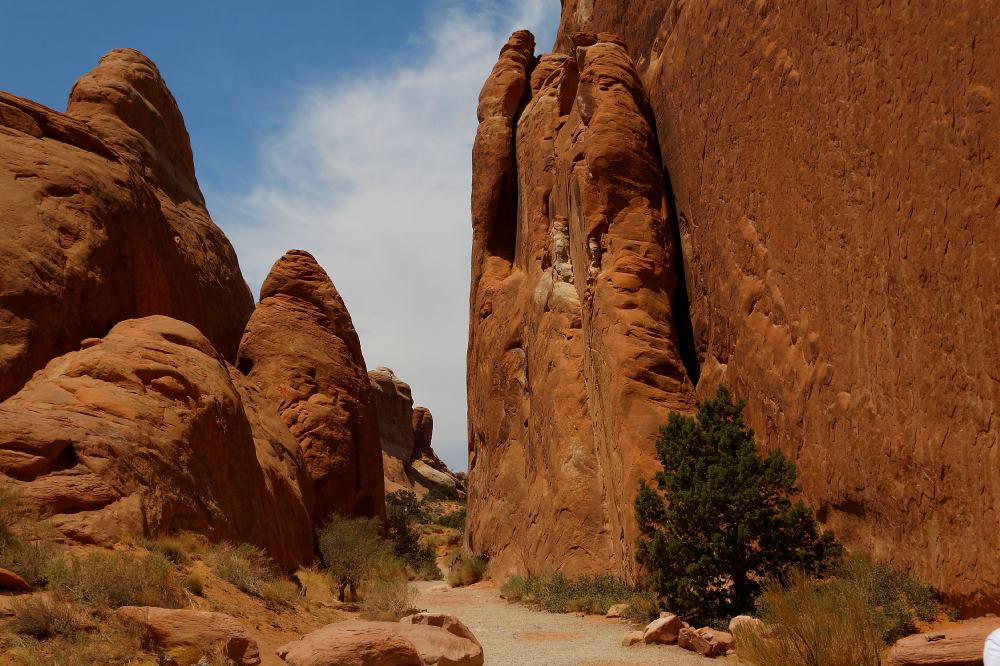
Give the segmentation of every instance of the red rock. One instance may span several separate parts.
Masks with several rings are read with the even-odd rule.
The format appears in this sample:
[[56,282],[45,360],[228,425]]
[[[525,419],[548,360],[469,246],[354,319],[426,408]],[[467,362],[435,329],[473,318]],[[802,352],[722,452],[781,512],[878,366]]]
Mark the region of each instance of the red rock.
[[[641,82],[625,49],[610,35],[586,35],[572,57],[552,53],[533,59],[530,33],[514,33],[480,96],[480,123],[473,155],[473,242],[468,383],[470,439],[469,498],[469,547],[490,559],[494,576],[556,569],[567,575],[612,571],[629,581],[638,575],[631,548],[636,534],[632,501],[638,480],[656,471],[654,440],[671,409],[689,410],[695,393],[681,360],[670,307],[676,284],[669,210],[656,141]],[[519,105],[500,102],[520,98]]]
[[262,287],[260,301],[248,324],[239,349],[238,368],[274,405],[302,449],[315,490],[315,507],[310,507],[314,523],[319,525],[334,511],[346,516],[385,517],[383,475],[378,432],[378,419],[359,340],[348,311],[329,276],[308,252],[291,249],[274,264]]
[[0,587],[18,592],[31,592],[33,587],[18,575],[6,569],[0,568]]
[[484,655],[482,647],[471,631],[457,618],[449,614],[429,613],[419,613],[412,616],[404,617],[399,623],[350,621],[331,625],[342,631],[352,631],[358,628],[380,627],[389,631],[395,631],[412,643],[428,666],[481,666],[484,662]]
[[390,623],[366,623],[351,621],[328,625],[279,648],[275,653],[290,666],[425,666],[425,662],[412,643],[395,630],[398,625]]
[[234,360],[240,336],[254,306],[230,243],[210,219],[195,178],[189,142],[179,110],[152,62],[134,50],[112,51],[74,86],[66,115],[7,93],[0,93],[0,215],[5,233],[0,234],[0,377],[0,401],[14,394],[51,359],[77,349],[81,340],[99,338],[120,321],[158,313],[195,324],[229,361]]
[[944,633],[944,639],[928,641],[924,634],[917,634],[899,639],[889,652],[887,658],[888,666],[964,666],[970,664],[982,664],[985,642],[990,633],[1000,628],[1000,618],[993,617],[976,620],[934,633]]
[[258,645],[246,628],[234,618],[223,613],[148,607],[125,606],[117,611],[120,616],[141,625],[147,630],[150,643],[155,650],[183,645],[192,645],[202,648],[219,648],[225,657],[236,666],[255,666],[261,663]]
[[764,624],[761,620],[745,615],[739,615],[732,618],[729,623],[729,632],[731,635],[735,635],[739,626],[744,626],[751,630],[759,628],[763,628]]
[[664,614],[646,626],[642,633],[642,639],[647,643],[676,644],[678,640],[679,633],[686,626],[676,615],[670,614]]
[[993,517],[1000,493],[995,461],[1000,379],[1000,238],[995,231],[1000,172],[996,94],[1000,68],[1000,20],[994,7],[971,0],[958,0],[943,17],[938,6],[861,3],[850,8],[799,3],[675,3],[668,0],[565,0],[556,50],[568,54],[578,30],[613,31],[621,36],[635,62],[655,119],[660,154],[676,199],[694,353],[700,366],[699,396],[711,395],[721,380],[747,401],[745,416],[762,449],[779,447],[796,461],[805,499],[848,546],[893,563],[931,585],[968,614],[996,611],[1000,601],[1000,532]]
[[[713,657],[724,655],[732,646],[731,636],[728,643],[721,640],[717,636],[710,634],[711,630],[696,630],[689,627],[685,627],[680,630],[677,641],[678,646],[697,653],[707,657]],[[716,632],[725,636],[729,636],[723,632]]]
[[114,541],[126,534],[156,537],[184,529],[203,534],[213,541],[251,542],[267,549],[281,567],[291,568],[312,560],[312,486],[299,447],[271,405],[192,325],[162,316],[119,322],[100,343],[52,360],[19,393],[0,404],[0,465],[24,490],[25,497],[41,510],[53,510],[52,524],[69,540],[82,543]]
[[438,485],[445,485],[463,490],[463,486],[434,452],[431,446],[433,419],[428,409],[421,407],[414,409],[410,386],[397,378],[390,368],[380,367],[368,373],[377,404],[379,434],[382,451],[385,493],[408,489],[422,496]]
[[633,631],[625,634],[622,640],[622,647],[630,647],[635,644],[643,642],[643,631]]
[[729,650],[734,649],[734,643],[733,636],[729,633],[720,631],[707,627],[698,630],[701,636],[707,640],[712,647],[714,654],[719,655],[726,654]]

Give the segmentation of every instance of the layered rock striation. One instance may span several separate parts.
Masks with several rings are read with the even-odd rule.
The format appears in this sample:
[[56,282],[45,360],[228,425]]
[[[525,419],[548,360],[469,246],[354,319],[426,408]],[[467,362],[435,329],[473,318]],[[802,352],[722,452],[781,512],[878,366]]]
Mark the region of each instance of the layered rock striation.
[[639,477],[652,476],[655,434],[670,410],[690,410],[695,391],[683,364],[672,312],[676,282],[671,214],[650,110],[633,63],[620,39],[610,34],[580,33],[570,54],[533,55],[534,38],[525,30],[513,34],[480,95],[478,132],[473,153],[473,236],[468,365],[469,427],[469,548],[490,558],[493,574],[539,573],[548,565],[568,575],[611,570],[632,581],[637,574],[631,548],[635,533],[632,502]]
[[408,490],[424,495],[439,484],[455,488],[462,494],[465,489],[464,483],[438,458],[431,446],[433,419],[429,409],[422,407],[414,408],[410,386],[397,378],[390,368],[380,367],[368,373],[377,408],[378,420],[378,429],[382,453],[385,492]]
[[178,107],[152,61],[133,49],[117,49],[104,56],[94,70],[74,84],[65,115],[8,93],[0,93],[0,216],[5,230],[0,242],[0,401],[14,394],[51,359],[78,348],[81,339],[104,336],[121,321],[160,313],[195,325],[228,360],[233,362],[244,327],[253,309],[253,299],[243,279],[231,244],[210,218],[196,180],[189,139]]
[[207,338],[189,324],[160,315],[118,323],[105,338],[85,341],[83,348],[50,361],[19,393],[0,404],[0,468],[22,488],[25,499],[42,512],[52,513],[51,522],[67,541],[79,543],[110,543],[126,535],[158,537],[189,529],[214,541],[249,542],[266,549],[282,567],[292,568],[312,561],[312,484],[299,446],[266,398],[216,351]]
[[383,474],[378,415],[359,340],[346,306],[326,272],[308,252],[291,249],[275,263],[261,288],[260,300],[248,324],[238,352],[238,367],[275,407],[301,447],[315,491],[315,505],[310,507],[314,523],[319,525],[334,511],[346,516],[384,517]]
[[969,0],[940,6],[860,3],[837,7],[808,4],[565,0],[556,50],[570,55],[579,30],[610,30],[620,35],[634,59],[652,109],[659,147],[675,196],[694,351],[700,370],[699,395],[707,395],[722,381],[747,400],[746,416],[762,448],[779,447],[796,461],[805,498],[849,546],[892,561],[943,592],[946,600],[971,613],[1000,609],[1000,537],[997,415],[1000,404],[1000,242],[996,232],[1000,182],[997,82],[1000,77],[1000,19],[992,8]]

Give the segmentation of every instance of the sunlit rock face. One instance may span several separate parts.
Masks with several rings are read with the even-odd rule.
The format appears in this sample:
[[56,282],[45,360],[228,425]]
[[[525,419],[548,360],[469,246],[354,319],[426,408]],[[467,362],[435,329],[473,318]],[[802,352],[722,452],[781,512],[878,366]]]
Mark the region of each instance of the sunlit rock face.
[[493,574],[501,579],[511,572],[539,573],[549,566],[568,575],[612,571],[631,581],[637,574],[631,548],[635,535],[632,502],[638,479],[653,474],[655,433],[671,409],[689,411],[695,394],[683,364],[671,311],[676,284],[670,211],[650,111],[632,60],[620,40],[611,34],[578,34],[571,53],[533,56],[533,36],[525,30],[512,35],[480,96],[479,125],[473,156],[473,248],[468,379],[469,413],[469,548],[490,558]]
[[210,218],[196,180],[189,139],[179,109],[152,61],[133,49],[116,49],[103,56],[96,68],[75,82],[65,115],[14,95],[0,93],[0,314],[0,401],[14,394],[51,359],[77,349],[83,339],[103,336],[121,320],[158,314],[185,321],[197,327],[229,362],[234,361],[241,334],[253,308],[253,299],[243,279],[231,244]]
[[[1000,609],[998,426],[1000,391],[1000,266],[997,87],[1000,70],[1000,21],[993,7],[969,0],[952,3],[946,12],[930,4],[707,3],[658,0],[565,0],[555,51],[579,62],[579,31],[608,31],[619,35],[635,64],[636,78],[674,198],[683,267],[674,262],[690,304],[689,328],[698,397],[709,395],[721,381],[747,400],[746,414],[762,448],[779,447],[797,462],[805,498],[848,545],[910,570],[968,612]],[[517,123],[517,146],[498,129],[491,143],[481,127],[473,210],[480,256],[475,257],[470,365],[470,421],[479,473],[496,474],[509,467],[552,469],[544,454],[563,460],[555,443],[531,449],[523,443],[537,417],[540,376],[527,368],[528,398],[482,379],[492,369],[481,310],[506,311],[527,302],[490,275],[517,277],[522,254],[483,253],[494,220],[516,220],[519,253],[556,216],[537,214],[524,156],[556,143],[555,157],[542,172],[560,178],[558,141],[571,119],[550,139],[537,135],[530,149],[523,146],[538,95],[532,90],[521,115],[490,113]],[[525,50],[519,60],[505,54],[510,89],[534,87],[537,68]],[[514,354],[534,357],[521,336],[489,338],[517,369]],[[476,201],[489,199],[493,181],[504,183],[507,206],[490,216],[477,212]],[[493,436],[486,425],[491,408],[507,429]],[[481,162],[504,165],[508,180],[493,179]],[[554,366],[584,367],[565,354],[548,354]],[[575,99],[565,98],[566,108],[586,103],[582,82]],[[499,91],[504,77],[493,76],[486,89]],[[514,540],[537,550],[543,538]],[[572,237],[574,218],[568,215],[570,247],[583,247]],[[540,231],[532,236],[525,222],[537,218]],[[599,414],[598,404],[588,394],[588,413]],[[574,424],[588,429],[582,406]],[[574,284],[582,274],[573,254]],[[526,330],[515,316],[509,331]],[[474,538],[486,537],[478,521]]]

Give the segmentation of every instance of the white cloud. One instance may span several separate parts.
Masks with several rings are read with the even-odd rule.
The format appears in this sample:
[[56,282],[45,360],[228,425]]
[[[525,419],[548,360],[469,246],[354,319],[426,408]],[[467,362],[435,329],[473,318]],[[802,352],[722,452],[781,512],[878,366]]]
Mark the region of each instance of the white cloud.
[[368,367],[387,366],[411,386],[416,404],[429,407],[435,419],[434,448],[451,468],[467,469],[465,365],[467,343],[471,240],[470,208],[471,150],[475,135],[477,95],[513,29],[532,29],[540,50],[553,43],[560,5],[554,0],[513,0],[507,4],[479,2],[437,7],[426,31],[426,59],[378,76],[342,77],[337,84],[307,91],[281,134],[266,141],[262,148],[265,179],[243,197],[226,199],[215,210],[215,219],[226,229],[237,250],[243,271],[255,294],[274,261],[290,247],[310,251],[330,275],[347,304],[360,337]]

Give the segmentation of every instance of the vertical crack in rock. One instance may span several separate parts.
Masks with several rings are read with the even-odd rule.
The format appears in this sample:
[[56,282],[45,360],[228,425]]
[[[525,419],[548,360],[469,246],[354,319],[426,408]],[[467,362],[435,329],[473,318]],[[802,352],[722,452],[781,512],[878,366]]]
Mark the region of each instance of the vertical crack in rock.
[[674,266],[677,279],[677,287],[672,303],[672,313],[677,333],[679,350],[686,372],[693,386],[697,388],[701,373],[700,359],[696,348],[690,307],[690,302],[685,261],[680,232],[680,222],[677,214],[675,197],[669,173],[663,168],[663,172],[674,247]]

